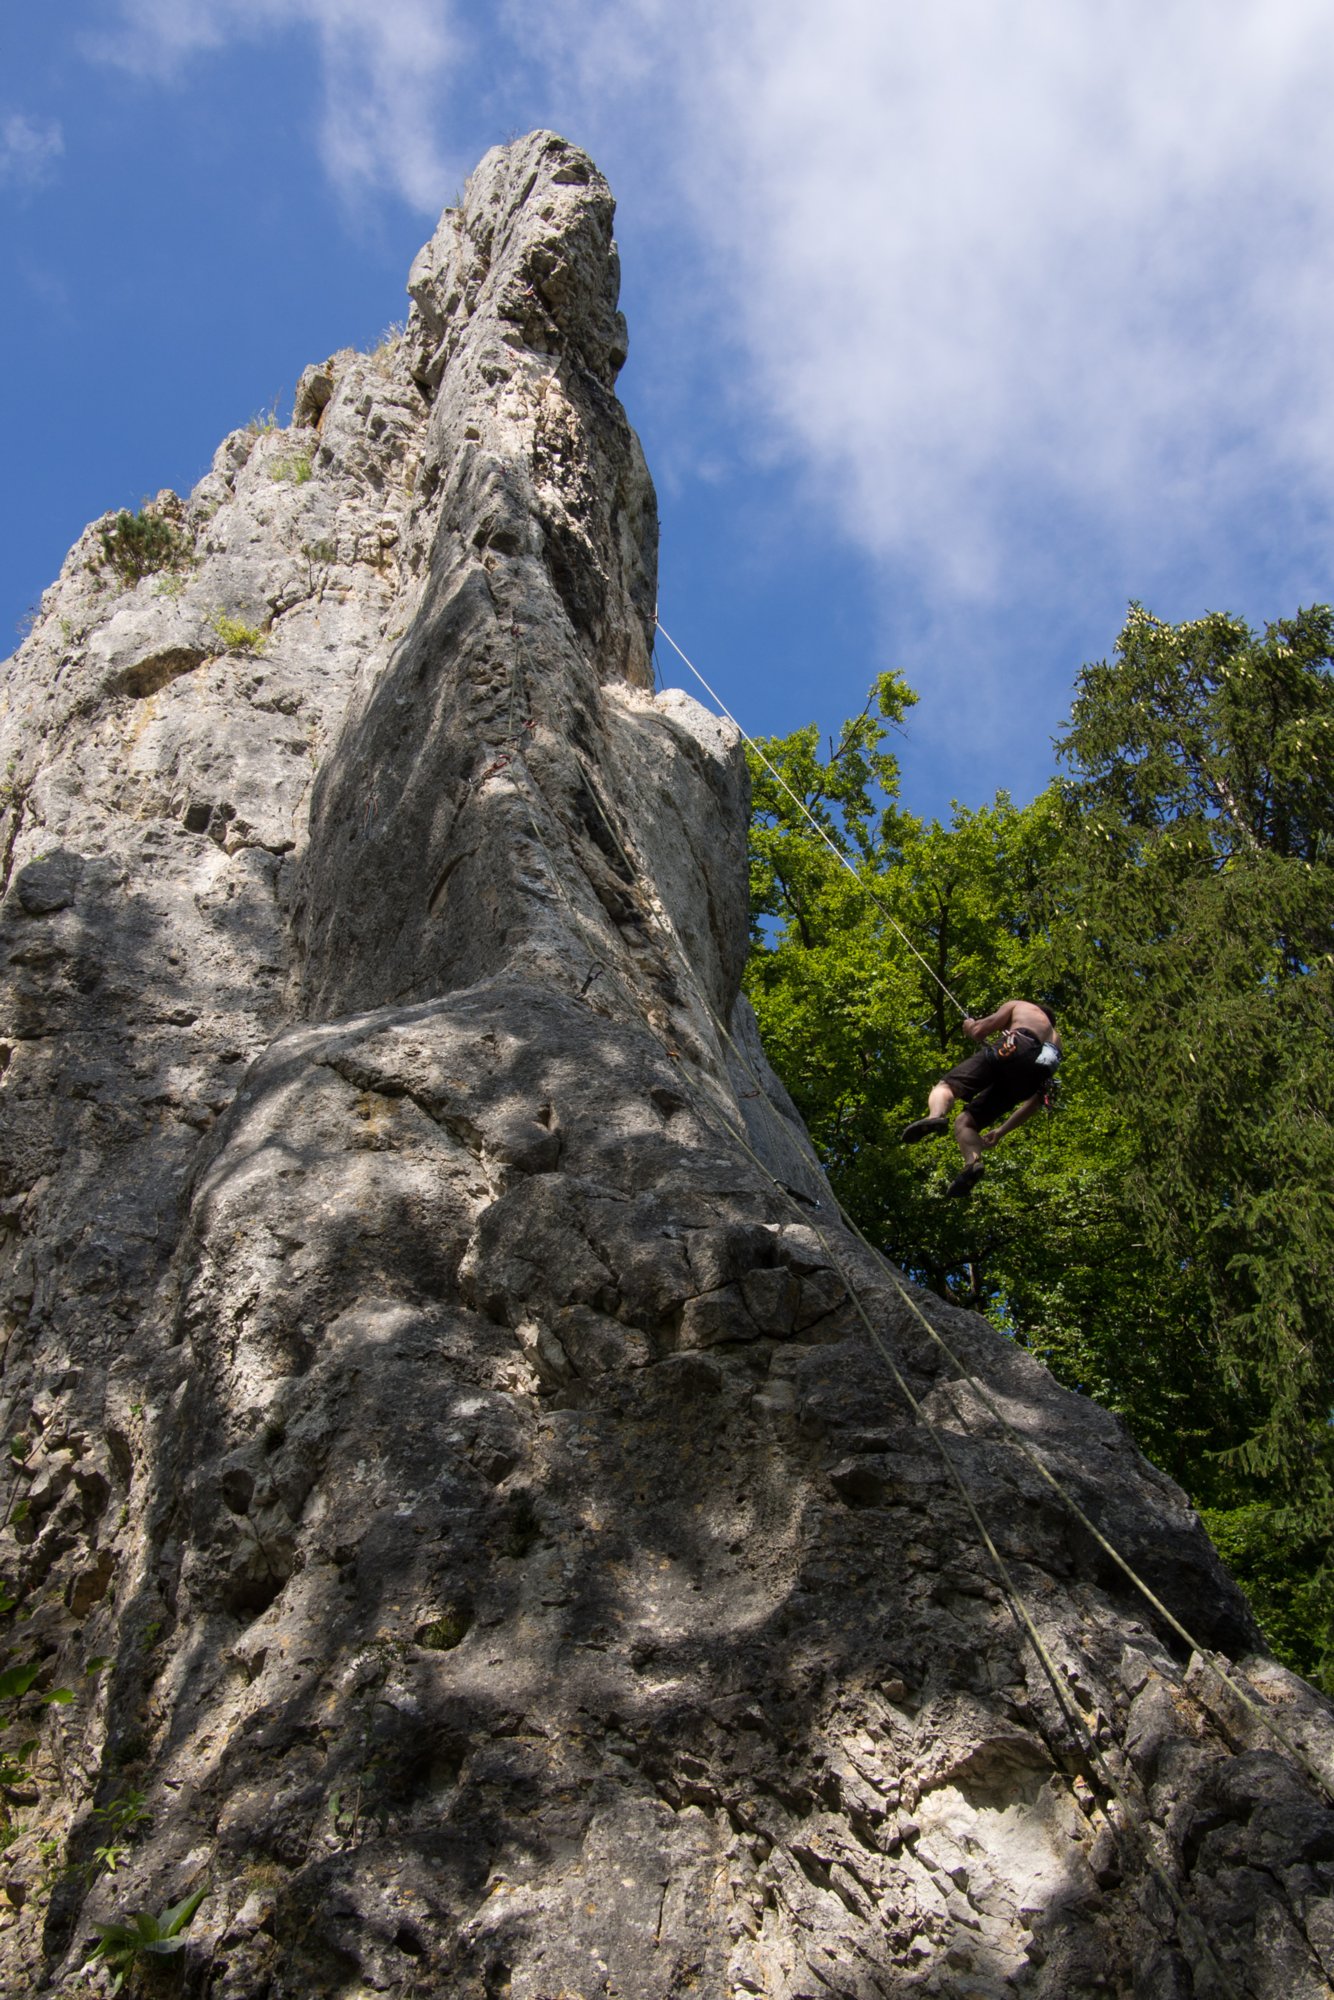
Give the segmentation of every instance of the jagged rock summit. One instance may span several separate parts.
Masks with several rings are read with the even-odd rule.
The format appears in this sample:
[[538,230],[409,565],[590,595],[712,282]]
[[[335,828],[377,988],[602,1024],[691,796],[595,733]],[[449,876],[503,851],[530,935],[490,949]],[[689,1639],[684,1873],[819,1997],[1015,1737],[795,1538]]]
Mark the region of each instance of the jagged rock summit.
[[613,389],[625,349],[608,187],[579,150],[545,132],[489,154],[412,269],[406,334],[306,371],[291,425],[231,435],[196,491],[85,532],[4,679],[0,1202],[8,1513],[0,1549],[8,1750],[0,1976],[5,1992],[75,1991],[97,1927],[203,1896],[166,1965],[170,1989],[225,2000],[431,1995],[470,2000],[1131,1995],[1317,2000],[1334,1968],[1329,1798],[1147,1604],[1018,1448],[1018,1435],[1202,1644],[1244,1659],[1256,1699],[1328,1777],[1334,1761],[1328,1708],[1267,1658],[1184,1499],[1104,1416],[978,1320],[914,1293],[847,1235],[737,992],[746,941],[745,770],[734,735],[683,695],[652,691],[656,526],[652,483]]

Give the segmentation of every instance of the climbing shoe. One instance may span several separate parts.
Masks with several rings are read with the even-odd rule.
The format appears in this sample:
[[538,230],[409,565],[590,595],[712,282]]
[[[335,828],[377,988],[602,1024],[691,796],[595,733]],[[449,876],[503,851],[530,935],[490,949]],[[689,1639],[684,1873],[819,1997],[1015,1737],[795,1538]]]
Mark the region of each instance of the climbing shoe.
[[901,1136],[902,1142],[912,1144],[928,1138],[944,1134],[948,1129],[948,1118],[941,1116],[929,1116],[909,1123],[903,1130]]
[[985,1171],[985,1164],[980,1160],[975,1160],[966,1166],[952,1182],[946,1190],[946,1198],[966,1196]]

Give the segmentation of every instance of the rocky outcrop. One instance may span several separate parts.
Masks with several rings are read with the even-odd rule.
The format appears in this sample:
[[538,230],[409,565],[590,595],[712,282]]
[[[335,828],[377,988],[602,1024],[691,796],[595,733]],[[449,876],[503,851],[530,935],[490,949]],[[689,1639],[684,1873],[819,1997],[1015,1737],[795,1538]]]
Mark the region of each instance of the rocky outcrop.
[[[9,1825],[0,1949],[8,1991],[67,1990],[101,1925],[205,1893],[169,1969],[184,1992],[244,2000],[331,1996],[870,1996],[1325,1995],[1334,1961],[1329,1797],[1263,1725],[1265,1709],[1328,1778],[1334,1741],[1325,1704],[1268,1660],[1185,1501],[1108,1419],[980,1322],[915,1293],[845,1233],[737,992],[745,945],[744,766],[732,734],[682,695],[653,693],[654,495],[613,386],[624,353],[609,192],[584,154],[543,133],[489,155],[414,267],[406,335],[306,372],[291,427],[234,434],[188,501],[161,494],[142,524],[97,523],[76,546],[4,684],[2,1200],[5,1424],[12,1443],[5,1542]],[[1245,1658],[1259,1720],[1143,1600],[1016,1445],[1016,1432],[1202,1645]]]

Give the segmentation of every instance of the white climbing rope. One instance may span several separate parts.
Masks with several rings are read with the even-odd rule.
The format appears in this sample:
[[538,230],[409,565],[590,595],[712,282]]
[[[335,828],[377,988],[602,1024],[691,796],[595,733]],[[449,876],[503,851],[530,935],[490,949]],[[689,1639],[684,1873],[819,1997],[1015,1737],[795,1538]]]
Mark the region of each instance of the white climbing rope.
[[[860,1227],[836,1198],[834,1205],[846,1230],[850,1230],[866,1251],[878,1262],[906,1307],[924,1327],[936,1345],[952,1365],[959,1378],[974,1390],[990,1414],[998,1423],[1008,1438],[1032,1465],[1040,1477],[1052,1490],[1068,1510],[1088,1532],[1102,1550],[1128,1579],[1144,1599],[1168,1626],[1192,1651],[1196,1653],[1224,1688],[1241,1704],[1248,1716],[1266,1728],[1290,1758],[1304,1770],[1316,1788],[1334,1803],[1334,1787],[1298,1745],[1278,1723],[1267,1704],[1257,1699],[1253,1689],[1237,1681],[1217,1663],[1210,1651],[1198,1642],[1168,1607],[1144,1580],[1114,1545],[1090,1519],[1076,1498],[1066,1490],[1056,1475],[1032,1447],[1028,1441],[1014,1426],[998,1405],[988,1390],[964,1363],[946,1339],[930,1321],[906,1289],[900,1277],[884,1253],[870,1242]],[[848,866],[842,855],[824,833],[824,828],[813,818],[800,799],[784,781],[754,741],[738,721],[728,706],[722,702],[722,698],[706,681],[692,660],[688,660],[666,627],[658,623],[658,629],[670,647],[686,664],[700,684],[718,705],[722,713],[756,752],[784,790],[800,807],[816,831],[840,860],[844,860],[844,866]],[[684,947],[684,943],[676,933],[676,926],[672,926],[668,917],[668,929],[672,935],[696,989],[717,1030],[732,1049],[732,1053],[740,1063],[756,1087],[756,1093],[766,1105],[766,1110],[772,1114],[772,1107],[768,1101],[768,1093],[762,1087],[742,1049],[738,1047],[726,1025],[718,1016],[708,1001],[708,995],[704,992]],[[872,1336],[881,1352],[888,1358],[888,1353],[872,1329]],[[782,1188],[782,1182],[779,1182],[768,1168],[763,1169],[778,1188]],[[918,957],[922,956],[908,940],[904,940]],[[626,861],[626,866],[630,866],[630,858],[624,855],[624,848],[622,848],[622,855]],[[870,1320],[866,1320],[866,1314],[861,1315],[870,1329]],[[850,871],[860,883],[860,878],[854,870]],[[955,1006],[958,1006],[958,1001],[950,994]],[[852,1288],[848,1288],[848,1296],[852,1297]],[[893,1371],[898,1381],[898,1370]],[[614,839],[614,830],[609,829]],[[926,970],[930,971],[930,966],[926,966]],[[763,1164],[756,1159],[756,1164]],[[866,884],[862,884],[862,888],[866,888]],[[751,1158],[756,1158],[753,1153]],[[858,1304],[855,1299],[853,1304]]]
[[[1123,1825],[1104,1813],[1118,1842],[1132,1841],[1147,1871],[1163,1890],[1180,1924],[1192,1932],[1225,1993],[1235,2000],[1243,1998],[1199,1921],[1158,1862],[1134,1806],[1065,1681],[937,1426],[913,1393],[882,1334],[869,1315],[841,1258],[818,1225],[798,1210],[822,1246],[870,1340],[917,1420],[923,1423],[995,1569],[1011,1612],[1029,1641],[1086,1762],[1119,1808]],[[1330,1785],[1249,1689],[1240,1686],[1182,1625],[1089,1518],[997,1406],[985,1387],[952,1349],[910,1295],[893,1266],[835,1200],[841,1222],[885,1272],[901,1300],[957,1371],[956,1380],[968,1385],[1060,1499],[1165,1621],[1328,1797],[1334,1798]],[[673,944],[706,1017],[752,1083],[770,1120],[778,1115],[747,1056],[713,1006],[669,911],[653,896],[655,914]],[[719,1104],[710,1100],[707,1108],[776,1191],[795,1208],[793,1192],[782,1183]],[[600,796],[600,789],[579,763],[604,825],[632,880],[643,880]],[[589,954],[634,1010],[645,1014],[645,1026],[670,1058],[676,1055],[648,1017],[642,1002],[603,958]],[[556,893],[576,915],[529,800],[529,825],[544,854]],[[529,786],[545,802],[540,785],[529,769],[511,711],[511,741],[517,743],[515,760]],[[965,1430],[968,1422],[951,1397],[951,1407]],[[692,1096],[697,1096],[690,1079],[682,1077]]]
[[810,809],[785,779],[658,619],[655,614],[656,628],[752,750],[776,782],[806,818],[815,832],[850,875],[962,1017],[967,1018],[969,1011],[958,1000],[901,926],[816,819]]
[[[817,1223],[802,1215],[846,1289],[848,1299],[914,1416],[924,1425],[992,1563],[1014,1619],[1028,1639],[1088,1768],[1095,1772],[1120,1809],[1123,1823],[1118,1824],[1104,1808],[1104,1815],[1119,1845],[1134,1844],[1141,1862],[1165,1894],[1181,1926],[1191,1931],[1229,2000],[1244,2000],[1204,1929],[1158,1861],[1133,1804],[1061,1674],[1010,1569],[996,1545],[939,1430],[907,1382],[883,1336],[871,1318],[841,1258]],[[747,1057],[711,1003],[669,912],[654,898],[661,922],[713,1027],[749,1077],[771,1120],[778,1115]],[[782,1196],[795,1206],[791,1193],[750,1145],[747,1135],[716,1104],[712,1106],[732,1140]],[[934,1336],[934,1330],[904,1289],[895,1271],[835,1202],[841,1220],[885,1269],[902,1300]],[[581,769],[608,834],[632,878],[641,877],[600,796],[599,790],[581,761]],[[962,1379],[980,1387],[957,1357],[952,1357]],[[951,1407],[964,1430],[968,1425],[952,1398]],[[665,1049],[666,1044],[648,1022],[649,1030]],[[689,1092],[697,1096],[689,1079],[683,1078]]]

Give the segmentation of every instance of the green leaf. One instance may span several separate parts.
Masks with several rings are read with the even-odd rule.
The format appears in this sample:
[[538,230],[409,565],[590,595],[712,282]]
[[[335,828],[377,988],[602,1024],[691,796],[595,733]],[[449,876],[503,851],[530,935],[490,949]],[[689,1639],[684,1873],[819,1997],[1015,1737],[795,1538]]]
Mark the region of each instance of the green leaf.
[[17,1700],[27,1693],[42,1672],[41,1663],[29,1663],[11,1668],[0,1674],[0,1700]]
[[42,1703],[48,1705],[65,1705],[73,1702],[75,1696],[69,1688],[54,1688],[38,1697]]
[[164,1937],[173,1938],[186,1928],[209,1892],[206,1885],[195,1891],[179,1903],[163,1913],[160,1920]]
[[137,1918],[128,1923],[117,1920],[95,1923],[94,1928],[99,1936],[98,1952],[105,1954],[115,1948],[137,1948],[142,1941]]

